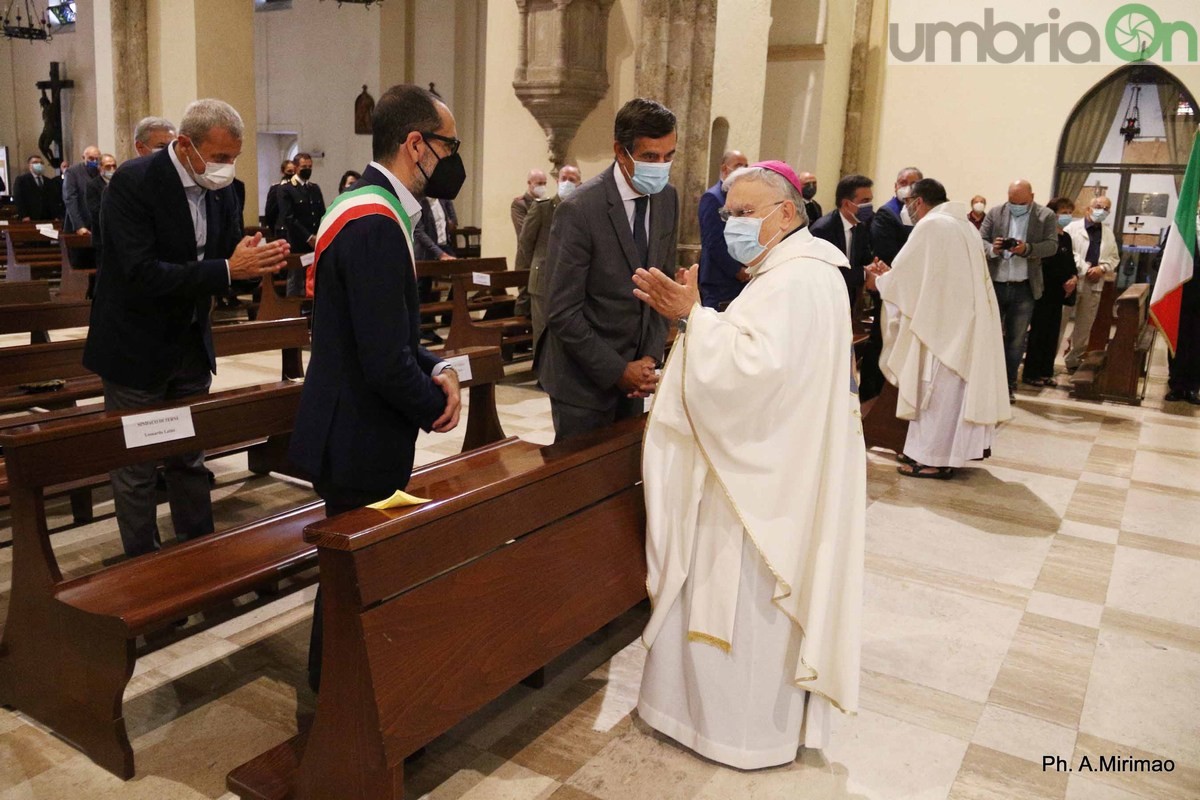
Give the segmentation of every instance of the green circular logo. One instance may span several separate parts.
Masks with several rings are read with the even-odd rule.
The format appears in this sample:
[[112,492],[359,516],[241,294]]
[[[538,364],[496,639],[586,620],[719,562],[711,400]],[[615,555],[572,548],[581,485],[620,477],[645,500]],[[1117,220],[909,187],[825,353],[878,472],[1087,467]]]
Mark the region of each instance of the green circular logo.
[[1140,3],[1129,3],[1117,9],[1110,17],[1106,26],[1106,40],[1110,49],[1117,57],[1130,62],[1148,59],[1156,53],[1160,46],[1161,18],[1152,8]]

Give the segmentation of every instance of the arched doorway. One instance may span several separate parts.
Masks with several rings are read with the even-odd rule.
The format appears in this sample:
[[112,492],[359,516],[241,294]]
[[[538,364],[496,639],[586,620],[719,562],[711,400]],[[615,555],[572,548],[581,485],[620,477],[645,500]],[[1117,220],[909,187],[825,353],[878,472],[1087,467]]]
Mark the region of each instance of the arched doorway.
[[1195,99],[1182,83],[1162,67],[1148,63],[1135,63],[1116,70],[1087,93],[1071,112],[1060,140],[1055,180],[1055,193],[1075,198],[1079,217],[1095,195],[1108,195],[1113,203],[1113,230],[1124,253],[1118,285],[1151,278],[1162,231],[1171,224],[1200,111]]

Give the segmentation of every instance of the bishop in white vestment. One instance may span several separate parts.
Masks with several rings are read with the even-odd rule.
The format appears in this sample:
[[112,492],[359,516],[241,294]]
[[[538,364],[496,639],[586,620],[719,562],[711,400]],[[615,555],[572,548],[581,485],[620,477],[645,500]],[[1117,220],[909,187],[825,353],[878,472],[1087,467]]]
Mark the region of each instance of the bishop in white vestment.
[[648,589],[653,611],[643,638],[648,651],[638,707],[640,717],[652,727],[706,757],[737,768],[754,769],[792,762],[800,746],[819,748],[826,744],[833,708],[852,714],[858,707],[865,512],[865,450],[853,371],[851,323],[840,270],[850,267],[843,253],[807,231],[799,179],[783,162],[766,162],[735,172],[728,180],[726,239],[730,254],[747,266],[751,280],[723,314],[700,305],[695,268],[680,273],[678,283],[657,270],[637,272],[638,296],[671,319],[686,319],[686,331],[676,339],[656,395],[645,434],[643,469],[647,516]]
[[879,361],[885,378],[898,388],[897,417],[910,421],[899,472],[914,478],[951,478],[955,468],[989,456],[996,424],[1011,418],[999,311],[982,244],[962,202],[948,202],[942,184],[926,178],[914,185],[906,205],[916,224],[907,242],[888,270],[872,267],[868,285],[873,281],[883,301],[883,350]]

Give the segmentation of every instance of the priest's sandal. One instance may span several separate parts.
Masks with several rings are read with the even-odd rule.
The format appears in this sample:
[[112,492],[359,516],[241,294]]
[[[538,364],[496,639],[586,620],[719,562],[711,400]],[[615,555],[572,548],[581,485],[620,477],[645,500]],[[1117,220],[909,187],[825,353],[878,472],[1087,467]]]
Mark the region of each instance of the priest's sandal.
[[949,467],[933,467],[919,464],[915,462],[911,462],[897,468],[897,471],[901,474],[910,477],[925,479],[947,480],[953,477],[955,470]]

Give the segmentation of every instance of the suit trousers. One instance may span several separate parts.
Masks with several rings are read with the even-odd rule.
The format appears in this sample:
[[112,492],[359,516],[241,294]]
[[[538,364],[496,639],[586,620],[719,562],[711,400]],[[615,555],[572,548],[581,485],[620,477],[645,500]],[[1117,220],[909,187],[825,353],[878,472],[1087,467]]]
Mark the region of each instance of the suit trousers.
[[551,398],[552,418],[555,430],[555,443],[610,425],[617,421],[634,417],[644,413],[645,408],[644,399],[640,398],[633,399],[622,396],[611,409],[599,410],[574,405]]
[[1025,349],[1027,332],[1034,309],[1034,299],[1028,280],[1017,282],[996,282],[994,286],[999,308],[1004,344],[1007,378],[1010,389],[1016,388],[1017,374]]
[[[369,492],[337,486],[324,479],[319,479],[314,482],[314,488],[325,501],[325,514],[327,518],[360,508],[385,498],[387,493],[380,497],[379,493]],[[318,692],[321,680],[321,663],[323,643],[323,626],[321,593],[318,586],[314,607],[313,619],[310,637],[310,649],[308,661],[309,684],[314,693]]]
[[[287,275],[286,288],[285,292],[287,297],[304,297],[306,294],[306,288],[307,268],[296,268],[287,271]],[[294,254],[303,255],[313,251],[306,247],[302,249],[298,248],[292,251]]]
[[[150,461],[110,471],[119,530],[126,555],[131,557],[158,550],[161,543],[157,523],[156,481],[158,462]],[[177,540],[184,540],[214,532],[209,477],[202,450],[165,458],[163,462],[172,522]],[[103,380],[105,410],[121,410],[145,408],[208,393],[212,378],[203,344],[197,334],[195,343],[184,356],[175,372],[162,384],[147,390],[123,386],[108,380]]]
[[1168,386],[1171,391],[1182,393],[1200,391],[1200,277],[1184,283],[1178,334],[1178,345],[1174,354],[1168,356],[1169,374]]
[[1034,379],[1054,378],[1054,365],[1059,343],[1063,305],[1061,297],[1047,291],[1035,304],[1030,326],[1022,379],[1028,383]]
[[1065,359],[1066,368],[1073,370],[1079,367],[1086,352],[1091,330],[1097,314],[1102,292],[1092,290],[1092,284],[1083,279],[1079,283],[1078,294],[1075,308],[1074,325],[1071,337],[1071,348]]

